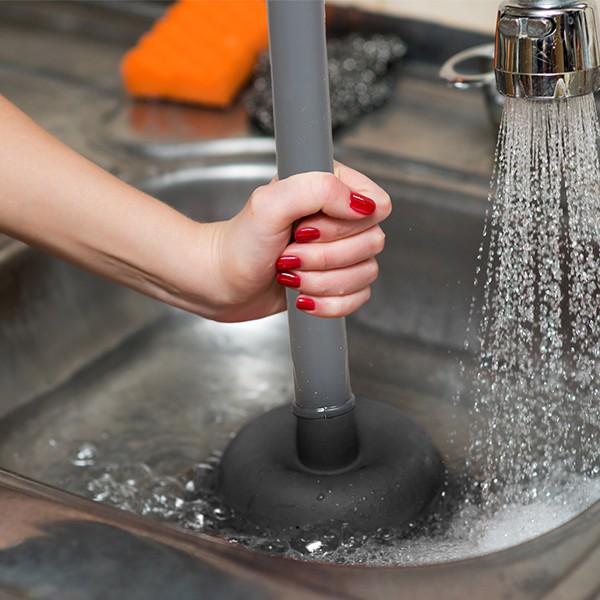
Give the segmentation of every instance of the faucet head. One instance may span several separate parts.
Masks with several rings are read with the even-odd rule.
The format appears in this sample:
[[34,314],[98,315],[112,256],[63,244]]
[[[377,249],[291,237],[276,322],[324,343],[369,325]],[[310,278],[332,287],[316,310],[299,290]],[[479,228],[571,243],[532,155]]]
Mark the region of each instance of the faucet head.
[[497,17],[494,68],[498,92],[506,96],[539,99],[563,98],[584,95],[600,89],[600,49],[594,0],[506,0],[500,5]]

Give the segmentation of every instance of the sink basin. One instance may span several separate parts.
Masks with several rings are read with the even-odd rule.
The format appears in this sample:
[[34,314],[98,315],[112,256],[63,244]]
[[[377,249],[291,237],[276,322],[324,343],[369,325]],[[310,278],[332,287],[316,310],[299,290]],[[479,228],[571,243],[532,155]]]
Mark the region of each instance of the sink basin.
[[[3,313],[2,338],[11,360],[2,366],[3,398],[10,399],[2,407],[0,426],[0,465],[37,480],[62,487],[71,474],[70,455],[82,441],[93,442],[104,461],[142,461],[162,473],[174,474],[224,446],[232,433],[252,414],[289,400],[292,394],[287,324],[284,314],[242,324],[219,324],[167,307],[36,252],[23,249],[11,260],[16,286]],[[457,357],[465,341],[475,265],[486,198],[466,198],[446,189],[442,203],[439,190],[397,179],[381,181],[397,201],[394,214],[385,225],[388,247],[380,259],[381,274],[369,303],[348,319],[350,361],[354,393],[396,404],[425,427],[445,454],[451,454],[446,426],[460,379]],[[275,166],[269,162],[186,168],[137,182],[142,188],[200,221],[225,219],[237,212],[253,189],[272,178]]]
[[[496,598],[508,593],[517,598],[558,598],[563,585],[571,598],[588,598],[600,583],[593,566],[600,551],[600,509],[597,504],[556,530],[513,548],[464,561],[417,567],[338,567],[273,558],[232,545],[212,536],[184,531],[84,499],[90,469],[116,464],[147,465],[157,477],[173,478],[223,448],[236,430],[253,414],[290,400],[292,391],[286,315],[240,324],[219,324],[173,309],[12,241],[0,245],[0,351],[5,358],[0,366],[0,503],[17,515],[14,528],[20,544],[0,550],[0,582],[19,590],[37,584],[28,567],[43,555],[59,571],[68,573],[59,580],[44,571],[39,576],[57,587],[62,598],[79,597],[74,590],[92,586],[85,560],[88,544],[95,550],[94,565],[128,576],[130,584],[111,594],[112,598],[133,586],[147,598],[163,598],[169,583],[149,587],[145,565],[114,560],[109,548],[154,558],[157,549],[172,562],[157,568],[167,582],[175,569],[182,577],[181,599],[203,584],[212,590],[211,598],[257,597],[306,598],[383,598],[403,590],[412,598]],[[473,280],[487,202],[487,181],[405,161],[389,161],[373,152],[347,152],[339,158],[372,176],[391,194],[396,209],[385,224],[386,250],[380,257],[380,274],[369,303],[347,319],[351,380],[355,393],[397,405],[427,431],[453,471],[462,471],[469,391],[461,365],[471,365],[464,348],[473,294]],[[253,189],[269,180],[276,170],[272,159],[245,160],[173,169],[135,178],[136,185],[200,221],[225,219],[237,212]],[[71,550],[54,553],[51,548],[65,548],[65,539],[74,541]],[[19,569],[8,569],[7,564],[20,566],[29,575],[18,580]],[[28,506],[39,516],[34,528]],[[463,406],[452,401],[460,390]]]
[[[290,600],[410,598],[416,600],[514,599],[581,600],[600,597],[600,502],[543,535],[500,551],[458,561],[443,545],[437,552],[446,561],[415,566],[341,566],[274,557],[223,540],[217,535],[186,530],[148,516],[156,513],[121,492],[117,503],[89,484],[117,470],[140,481],[151,468],[160,497],[196,464],[210,462],[241,424],[257,412],[290,400],[292,385],[285,315],[245,324],[218,324],[177,311],[0,236],[0,543],[0,597],[72,600],[107,598],[112,600],[281,599]],[[387,247],[380,259],[381,272],[369,304],[347,319],[352,383],[354,392],[399,406],[426,430],[455,472],[462,471],[468,409],[474,400],[468,388],[471,358],[464,350],[478,248],[481,239],[495,140],[481,95],[448,89],[437,77],[440,64],[459,50],[492,40],[481,34],[336,6],[327,21],[341,30],[388,31],[402,36],[410,50],[390,102],[352,127],[336,133],[336,157],[366,173],[391,192],[396,210],[386,223]],[[0,3],[3,92],[53,134],[104,167],[199,219],[222,219],[237,211],[253,188],[274,174],[273,139],[258,138],[240,103],[223,112],[160,103],[132,102],[122,96],[119,60],[164,8],[148,2],[4,2]],[[512,524],[518,525],[531,514],[522,510]],[[454,406],[456,392],[461,391],[461,404]]]

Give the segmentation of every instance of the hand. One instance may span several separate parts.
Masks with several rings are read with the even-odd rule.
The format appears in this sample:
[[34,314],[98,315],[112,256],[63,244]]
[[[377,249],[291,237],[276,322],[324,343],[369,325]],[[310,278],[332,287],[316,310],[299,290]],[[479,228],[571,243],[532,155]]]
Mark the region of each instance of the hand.
[[[218,320],[247,320],[275,313],[285,308],[285,296],[282,284],[299,290],[301,296],[296,305],[317,317],[340,317],[354,311],[370,297],[370,284],[377,278],[378,266],[374,257],[384,248],[384,234],[378,224],[391,213],[391,203],[388,194],[364,175],[340,164],[335,164],[335,174],[310,173],[293,176],[282,181],[275,180],[255,191],[242,211],[230,221],[213,225],[213,257],[221,279],[215,291],[222,299]],[[295,241],[289,243],[295,226]]]

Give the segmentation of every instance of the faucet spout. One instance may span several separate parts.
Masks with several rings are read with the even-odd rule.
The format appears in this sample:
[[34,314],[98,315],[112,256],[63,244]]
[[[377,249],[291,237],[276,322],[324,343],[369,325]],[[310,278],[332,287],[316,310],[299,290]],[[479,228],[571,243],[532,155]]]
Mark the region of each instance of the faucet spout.
[[497,89],[501,94],[511,97],[521,97],[539,100],[579,96],[591,93],[600,88],[600,48],[598,36],[598,26],[595,3],[591,0],[506,0],[499,7],[496,28],[495,54],[494,67]]

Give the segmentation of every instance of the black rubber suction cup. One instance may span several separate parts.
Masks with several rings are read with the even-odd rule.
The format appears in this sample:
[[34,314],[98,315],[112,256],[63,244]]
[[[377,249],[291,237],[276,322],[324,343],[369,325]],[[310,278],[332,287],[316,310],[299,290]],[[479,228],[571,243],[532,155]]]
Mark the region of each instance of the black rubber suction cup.
[[[295,308],[296,290],[287,290],[287,303],[295,386],[294,403],[259,416],[240,431],[222,457],[218,479],[218,493],[226,505],[233,509],[243,529],[279,531],[332,522],[347,522],[368,533],[384,526],[401,527],[420,513],[433,499],[442,482],[444,470],[439,455],[425,434],[395,407],[362,399],[356,402],[350,388],[345,319],[318,319]],[[300,1],[268,0],[269,27],[277,167],[280,180],[298,173],[314,171],[333,172],[333,150],[329,100],[324,1],[320,0]]]
[[[401,527],[419,515],[430,503],[440,488],[444,477],[444,468],[438,453],[424,432],[398,409],[387,404],[358,398],[355,409],[337,417],[308,422],[295,416],[288,405],[274,409],[253,419],[238,433],[223,455],[219,476],[219,492],[224,500],[244,521],[244,529],[279,533],[283,531],[336,522],[346,522],[364,532],[372,532],[381,527]],[[358,445],[343,445],[344,457],[335,441],[355,435]],[[304,464],[301,459],[306,450],[301,447],[308,439],[310,446],[309,456],[313,466]],[[301,431],[314,428],[318,443]],[[328,451],[326,439],[333,445]]]

